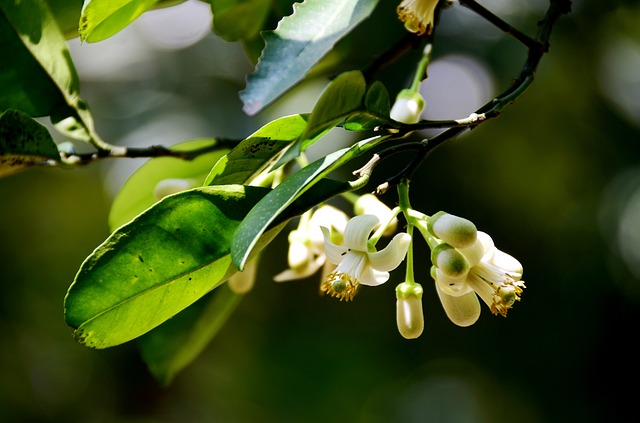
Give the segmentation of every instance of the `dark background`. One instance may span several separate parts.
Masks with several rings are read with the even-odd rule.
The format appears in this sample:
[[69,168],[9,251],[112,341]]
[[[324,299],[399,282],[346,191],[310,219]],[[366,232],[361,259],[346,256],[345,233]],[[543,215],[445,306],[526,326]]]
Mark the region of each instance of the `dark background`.
[[[425,332],[418,340],[404,340],[396,331],[394,286],[402,279],[401,271],[380,288],[362,289],[352,304],[318,296],[317,279],[281,284],[270,281],[285,265],[286,236],[275,241],[272,259],[263,261],[257,284],[207,350],[166,389],[156,385],[138,356],[135,342],[99,352],[75,344],[63,317],[63,297],[83,259],[108,236],[107,219],[110,202],[127,174],[143,162],[138,160],[102,162],[71,171],[35,169],[0,180],[0,420],[8,422],[457,422],[587,422],[620,421],[635,410],[639,369],[636,337],[640,308],[640,1],[574,1],[574,11],[554,27],[550,53],[543,59],[532,87],[497,119],[488,122],[436,150],[412,180],[412,206],[428,214],[443,210],[469,218],[493,237],[498,247],[522,261],[527,288],[507,319],[492,316],[486,306],[474,327],[460,328],[448,321],[432,288],[426,246],[418,244],[416,276],[424,287]],[[251,68],[238,44],[225,43],[211,34],[184,48],[161,46],[152,31],[171,34],[160,12],[150,12],[128,30],[95,46],[71,41],[71,50],[82,81],[82,92],[95,114],[98,131],[110,142],[125,145],[171,144],[199,136],[242,137],[274,118],[289,113],[309,112],[327,78],[314,78],[257,117],[243,116],[237,94]],[[432,70],[425,86],[427,117],[463,117],[506,87],[522,66],[525,50],[457,5],[444,13],[436,40]],[[397,2],[384,2],[367,24],[339,46],[337,61],[347,68],[386,44],[403,32],[393,13]],[[545,1],[492,1],[482,2],[531,34],[545,7]],[[407,84],[410,72],[403,61],[380,75],[393,93]],[[462,64],[470,80],[461,77],[442,63]],[[354,140],[353,135],[337,131],[326,143]],[[455,90],[468,83],[482,94],[478,101],[470,90]],[[394,172],[391,163],[375,177],[382,179]]]

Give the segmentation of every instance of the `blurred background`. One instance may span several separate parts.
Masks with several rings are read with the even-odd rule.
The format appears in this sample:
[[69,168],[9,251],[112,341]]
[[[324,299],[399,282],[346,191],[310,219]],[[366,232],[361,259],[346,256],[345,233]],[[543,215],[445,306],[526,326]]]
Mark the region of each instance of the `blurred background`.
[[[149,374],[133,342],[106,350],[91,350],[75,343],[63,317],[63,297],[81,263],[108,235],[107,218],[111,201],[128,175],[145,160],[109,160],[74,170],[34,169],[0,180],[0,421],[5,422],[453,422],[587,422],[620,421],[634,411],[640,366],[634,337],[640,320],[640,6],[639,0],[575,0],[572,15],[562,18],[553,30],[550,53],[542,59],[534,85],[499,117],[437,149],[413,178],[411,194],[414,207],[430,215],[442,209],[467,218],[492,235],[498,247],[521,260],[528,289],[506,319],[493,316],[486,307],[476,325],[461,329],[447,320],[430,281],[426,246],[419,244],[417,276],[424,287],[425,332],[418,340],[404,340],[396,331],[394,286],[402,280],[401,270],[384,286],[361,290],[354,302],[344,303],[318,295],[318,278],[278,285],[270,279],[287,266],[284,254],[262,262],[257,284],[205,352],[167,387],[160,387]],[[253,67],[240,44],[226,42],[212,34],[209,5],[191,0],[176,7],[149,12],[120,34],[97,44],[68,43],[82,82],[82,96],[91,105],[99,133],[111,143],[130,146],[168,145],[199,137],[245,137],[270,120],[287,114],[309,112],[328,79],[326,75],[308,80],[255,118],[244,115],[237,94]],[[426,118],[462,118],[508,86],[521,69],[526,50],[457,4],[443,13],[428,78],[422,88],[427,100]],[[348,70],[397,40],[404,30],[394,15],[397,1],[382,1],[374,16],[338,46],[332,60]],[[531,34],[547,5],[543,0],[488,0],[480,2],[513,24]],[[393,95],[411,79],[411,56],[379,74]],[[338,129],[327,141],[330,149],[357,138]],[[379,166],[379,181],[393,174],[394,165]],[[285,233],[273,245],[274,252],[287,249]]]

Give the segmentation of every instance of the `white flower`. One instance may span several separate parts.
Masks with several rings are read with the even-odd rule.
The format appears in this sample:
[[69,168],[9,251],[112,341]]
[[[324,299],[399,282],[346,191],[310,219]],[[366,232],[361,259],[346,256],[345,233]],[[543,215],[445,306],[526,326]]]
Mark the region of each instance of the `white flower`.
[[274,281],[280,282],[303,279],[316,273],[326,262],[326,256],[324,252],[324,238],[320,226],[332,227],[334,236],[341,238],[347,224],[348,218],[346,214],[337,208],[327,205],[322,205],[308,218],[302,217],[298,228],[290,232],[289,237],[288,262],[290,268],[275,276]]
[[[494,315],[499,314],[506,317],[507,312],[520,297],[525,285],[521,279],[523,272],[522,266],[518,260],[496,248],[490,236],[483,232],[477,232],[477,240],[471,247],[454,249],[461,254],[451,254],[449,250],[443,250],[446,254],[435,258],[434,262],[433,275],[436,281],[438,293],[447,314],[453,322],[462,326],[467,326],[474,323],[480,312],[472,297],[474,292],[488,305]],[[468,268],[457,271],[466,266],[460,266],[460,255],[466,260]]]
[[390,111],[390,116],[393,120],[404,123],[409,124],[417,123],[420,120],[425,104],[424,100],[420,93],[407,89],[403,89],[399,93]]
[[403,0],[397,8],[397,12],[401,21],[405,24],[405,28],[411,32],[421,35],[431,33],[433,27],[434,13],[439,0]]
[[387,281],[389,277],[389,272],[399,266],[406,254],[412,237],[406,233],[397,234],[383,250],[377,251],[368,245],[368,239],[371,232],[380,222],[375,215],[362,215],[354,217],[348,222],[344,232],[344,245],[337,245],[331,242],[331,231],[325,227],[321,227],[325,241],[325,252],[329,261],[338,266],[321,285],[321,291],[341,300],[352,300],[355,295],[360,284],[372,286],[377,286]]
[[398,329],[401,335],[407,339],[414,339],[419,337],[422,333],[424,329],[424,317],[422,305],[422,300],[423,290],[420,284],[407,282],[404,282],[396,287],[396,320]]
[[392,219],[393,210],[391,209],[376,196],[372,194],[363,194],[354,202],[354,213],[357,215],[369,214],[374,215],[384,224],[388,224],[383,234],[383,235],[388,236],[392,235],[397,229],[398,221],[394,216]]

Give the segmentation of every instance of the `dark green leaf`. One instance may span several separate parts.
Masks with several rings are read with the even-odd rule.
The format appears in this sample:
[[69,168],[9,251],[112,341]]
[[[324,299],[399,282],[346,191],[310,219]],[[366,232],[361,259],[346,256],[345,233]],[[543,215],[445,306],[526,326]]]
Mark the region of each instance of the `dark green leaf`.
[[271,0],[210,0],[212,5],[213,19],[213,28],[216,34],[228,41],[236,41],[255,37],[261,29],[271,6]]
[[246,184],[254,177],[265,169],[269,162],[303,133],[307,125],[307,115],[293,115],[274,120],[257,131],[239,144],[231,151],[217,162],[205,180],[205,185],[220,185],[232,183]]
[[[193,186],[201,186],[212,164],[216,162],[221,156],[229,151],[226,147],[199,156],[191,161],[187,161],[168,157],[161,157],[150,160],[133,173],[127,180],[113,201],[109,216],[109,225],[112,231],[129,221],[152,205],[157,201],[153,194],[154,188],[160,181],[172,178],[193,180]],[[201,139],[174,145],[171,149],[177,151],[192,151],[216,145],[216,139]]]
[[153,6],[159,0],[85,0],[80,21],[80,36],[83,41],[94,42],[100,41],[110,37],[118,32],[127,26],[143,13]]
[[202,351],[221,328],[239,303],[243,296],[232,292],[225,284],[202,298],[174,317],[142,336],[139,340],[139,346],[142,357],[150,371],[159,382],[165,385],[169,384],[175,375],[195,359]]
[[351,131],[361,131],[370,130],[382,125],[392,125],[395,123],[389,118],[390,108],[390,100],[388,92],[382,83],[375,81],[368,89],[365,97],[364,104],[366,110],[357,111],[349,115],[343,125],[344,128]]
[[[341,149],[306,166],[288,178],[262,199],[249,213],[240,225],[233,238],[231,249],[232,258],[238,269],[242,269],[263,233],[285,209],[322,178],[354,158],[374,147],[385,139],[381,137],[376,137],[371,139],[360,141],[349,148]],[[348,189],[348,184],[344,183],[343,190]]]
[[372,13],[379,0],[307,0],[300,4],[294,4],[294,13],[282,19],[275,31],[264,32],[266,44],[261,58],[254,73],[248,77],[247,86],[240,94],[246,114],[253,115],[259,112],[304,78],[311,68],[341,39]]
[[79,22],[83,5],[83,0],[46,0],[63,34],[67,39],[74,38],[79,36]]
[[[246,214],[269,190],[265,188],[229,185],[199,188],[167,197],[126,225],[119,228],[84,261],[65,299],[65,317],[68,324],[76,329],[74,335],[79,342],[92,348],[105,348],[126,342],[147,332],[189,306],[236,272],[229,255],[230,243],[233,233]],[[282,224],[266,233],[263,239],[265,245],[282,229]]]
[[57,147],[46,128],[23,113],[13,110],[6,110],[0,116],[0,178],[32,165],[48,160],[61,160]]

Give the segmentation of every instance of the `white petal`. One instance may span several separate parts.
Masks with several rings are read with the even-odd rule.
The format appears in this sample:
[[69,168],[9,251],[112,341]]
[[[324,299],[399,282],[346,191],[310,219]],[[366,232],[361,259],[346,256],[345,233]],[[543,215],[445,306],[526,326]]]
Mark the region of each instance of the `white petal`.
[[309,236],[314,245],[321,245],[324,240],[323,235],[320,229],[322,226],[335,230],[341,234],[344,233],[349,218],[344,212],[330,205],[323,205],[316,210],[312,215],[309,221]]
[[379,223],[379,219],[373,215],[360,215],[352,218],[348,223],[345,229],[344,236],[344,246],[352,250],[367,252],[367,244],[370,233]]
[[461,296],[456,296],[456,297],[448,295],[443,291],[438,283],[436,283],[436,289],[444,310],[451,321],[458,326],[465,327],[469,326],[475,323],[479,317],[481,310],[479,302],[476,295],[473,291],[467,293]]
[[368,261],[363,259],[364,265],[359,268],[356,276],[360,284],[370,286],[378,286],[386,282],[389,278],[389,273],[384,271],[379,271],[372,268],[367,262]]
[[304,243],[298,242],[291,242],[289,246],[288,253],[288,264],[291,269],[297,269],[305,267],[312,258],[312,254],[308,247]]
[[347,248],[335,244],[330,241],[330,231],[325,227],[321,227],[321,229],[325,239],[324,248],[327,259],[332,263],[337,265],[342,261],[344,254],[348,251]]
[[325,256],[319,256],[315,261],[309,261],[307,266],[297,269],[288,269],[280,273],[272,278],[277,282],[282,282],[301,279],[304,279],[312,275],[324,264],[325,260]]
[[392,240],[383,250],[373,253],[368,253],[368,257],[371,265],[376,270],[388,272],[396,268],[404,259],[411,241],[411,236],[406,233],[399,233]]
[[502,269],[508,273],[513,274],[517,274],[521,276],[523,272],[523,268],[521,263],[516,259],[510,255],[499,250],[495,249],[492,255],[489,259],[489,263]]
[[335,271],[338,273],[344,273],[349,275],[357,279],[359,273],[362,266],[366,265],[366,256],[364,253],[352,251],[348,251],[342,258],[342,261],[338,265]]
[[469,265],[471,267],[475,266],[484,256],[487,251],[483,242],[484,237],[481,236],[482,232],[477,232],[477,239],[475,243],[468,247],[462,248],[458,248],[458,251],[466,258]]

